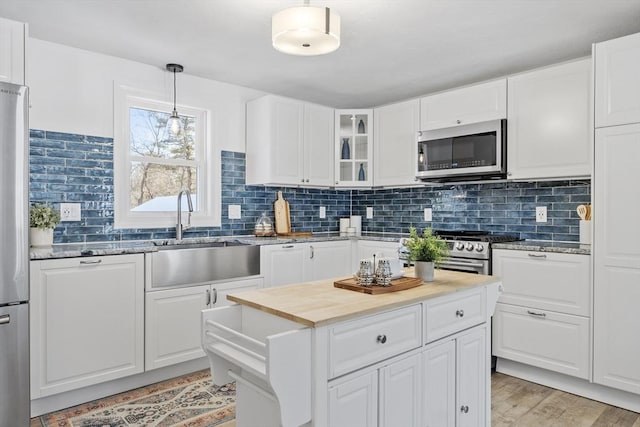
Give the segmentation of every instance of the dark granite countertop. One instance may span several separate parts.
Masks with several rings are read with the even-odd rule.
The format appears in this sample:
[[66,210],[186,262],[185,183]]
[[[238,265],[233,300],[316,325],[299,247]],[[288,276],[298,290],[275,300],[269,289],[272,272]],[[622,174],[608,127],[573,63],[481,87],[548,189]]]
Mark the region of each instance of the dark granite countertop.
[[114,255],[144,253],[158,251],[160,246],[181,244],[229,242],[235,242],[253,245],[264,245],[319,242],[325,241],[348,240],[371,240],[397,242],[400,237],[406,237],[406,235],[393,233],[364,233],[360,236],[342,236],[338,233],[316,233],[311,236],[260,237],[250,236],[229,236],[209,238],[186,238],[180,242],[170,239],[151,241],[147,240],[143,241],[103,242],[90,243],[56,244],[46,248],[30,248],[30,260],[37,260],[91,256]]
[[547,241],[525,240],[526,241],[505,242],[492,244],[492,249],[504,249],[528,251],[547,252],[560,253],[575,254],[590,255],[591,251],[591,245],[587,245],[574,242],[557,242]]

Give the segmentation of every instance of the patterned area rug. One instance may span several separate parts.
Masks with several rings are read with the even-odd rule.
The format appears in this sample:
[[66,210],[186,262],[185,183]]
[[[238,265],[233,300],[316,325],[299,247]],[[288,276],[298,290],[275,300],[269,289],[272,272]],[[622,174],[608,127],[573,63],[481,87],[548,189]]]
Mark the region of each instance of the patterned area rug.
[[235,425],[235,382],[219,387],[212,385],[208,369],[88,403],[64,410],[42,416],[41,421],[44,427],[165,427],[169,426],[192,427],[231,427]]

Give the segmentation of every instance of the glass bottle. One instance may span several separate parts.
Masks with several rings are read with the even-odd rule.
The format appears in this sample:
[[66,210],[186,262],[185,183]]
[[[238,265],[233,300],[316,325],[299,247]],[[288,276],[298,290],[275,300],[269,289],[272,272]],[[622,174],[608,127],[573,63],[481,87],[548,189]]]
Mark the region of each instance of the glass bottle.
[[341,155],[341,159],[350,159],[350,153],[349,138],[343,138],[343,141]]
[[360,165],[358,175],[358,180],[361,181],[365,181],[365,173],[363,165],[363,163],[360,163]]
[[363,134],[366,133],[365,130],[365,125],[362,119],[360,119],[358,126],[358,132],[359,134]]

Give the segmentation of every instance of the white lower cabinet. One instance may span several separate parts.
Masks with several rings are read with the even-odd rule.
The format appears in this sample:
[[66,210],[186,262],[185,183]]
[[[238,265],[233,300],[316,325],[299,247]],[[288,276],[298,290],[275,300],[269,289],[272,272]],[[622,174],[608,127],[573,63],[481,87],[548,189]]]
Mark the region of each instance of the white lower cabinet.
[[488,370],[486,348],[486,327],[483,325],[434,343],[426,347],[422,354],[423,386],[421,405],[423,412],[423,426],[428,427],[467,426],[480,426],[485,424],[486,418],[486,409],[487,377]]
[[201,310],[213,307],[220,307],[230,305],[226,298],[226,293],[254,289],[262,287],[262,277],[195,286],[189,286],[175,289],[146,292],[145,328],[145,370],[151,370],[203,357],[206,355],[201,346]]
[[502,278],[504,291],[500,297],[493,320],[492,351],[497,357],[588,380],[591,378],[590,350],[591,346],[591,280],[590,259],[589,255],[495,249],[493,253],[493,272]]
[[261,245],[261,273],[264,277],[265,287],[271,287],[290,284],[297,284],[312,281],[347,276],[351,274],[351,242],[347,240],[333,241],[307,243],[297,243],[277,245]]
[[144,255],[134,254],[34,261],[30,262],[30,275],[31,295],[30,303],[31,397],[35,399],[144,372]]
[[358,376],[354,378],[334,386],[329,386],[329,425],[333,427],[378,427],[378,371],[373,371]]

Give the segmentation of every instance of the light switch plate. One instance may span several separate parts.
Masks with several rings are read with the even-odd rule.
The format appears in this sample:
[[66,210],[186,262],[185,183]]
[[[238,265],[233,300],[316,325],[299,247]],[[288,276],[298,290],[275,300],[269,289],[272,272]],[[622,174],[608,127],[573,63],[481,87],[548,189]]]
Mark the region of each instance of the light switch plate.
[[547,222],[547,207],[545,206],[537,206],[536,209],[536,222],[540,222],[545,223]]
[[321,219],[325,219],[326,217],[326,208],[325,206],[321,206],[319,209],[319,218]]
[[432,220],[432,208],[424,208],[424,221],[429,222],[433,221]]
[[241,219],[241,206],[239,205],[229,205],[228,208],[228,218],[231,219]]
[[373,217],[373,207],[366,207],[366,219],[372,219]]
[[60,221],[68,221],[66,222],[75,221],[81,221],[81,203],[60,203]]

